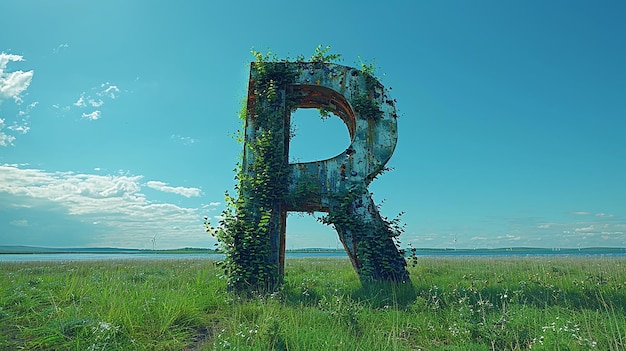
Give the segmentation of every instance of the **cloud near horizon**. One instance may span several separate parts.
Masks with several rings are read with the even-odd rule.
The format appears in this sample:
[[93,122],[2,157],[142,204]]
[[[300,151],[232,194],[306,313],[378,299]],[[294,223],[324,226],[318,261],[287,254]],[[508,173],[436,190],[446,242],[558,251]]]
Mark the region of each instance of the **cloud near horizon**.
[[[185,237],[185,242],[196,242],[198,246],[210,247],[210,239],[203,229],[202,216],[198,208],[191,208],[169,203],[159,203],[151,201],[140,191],[144,185],[154,189],[187,197],[200,196],[200,190],[196,188],[172,187],[163,182],[157,181],[141,182],[143,176],[127,175],[99,175],[69,172],[51,172],[14,165],[5,164],[0,166],[0,195],[9,196],[11,200],[6,203],[5,207],[25,209],[34,208],[43,203],[48,205],[38,207],[57,208],[67,216],[94,226],[93,233],[84,233],[83,244],[97,246],[117,246],[145,248],[155,233],[159,233],[160,242],[157,247],[166,248],[177,247],[181,235]],[[4,219],[14,226],[25,227],[29,226],[29,221],[23,217]],[[45,227],[37,230],[45,231]]]
[[164,192],[172,193],[187,197],[188,198],[193,197],[197,197],[201,195],[201,190],[197,188],[173,187],[166,185],[168,184],[163,182],[157,181],[149,181],[145,184],[150,188]]
[[587,247],[626,247],[626,221],[620,216],[581,211],[568,213],[574,216],[574,221],[566,216],[559,222],[544,222],[539,218],[535,219],[519,218],[520,223],[506,231],[497,226],[492,229],[482,228],[478,229],[466,228],[462,231],[452,227],[445,231],[403,234],[404,240],[415,247],[454,248],[495,248],[518,247],[557,247],[564,248]]

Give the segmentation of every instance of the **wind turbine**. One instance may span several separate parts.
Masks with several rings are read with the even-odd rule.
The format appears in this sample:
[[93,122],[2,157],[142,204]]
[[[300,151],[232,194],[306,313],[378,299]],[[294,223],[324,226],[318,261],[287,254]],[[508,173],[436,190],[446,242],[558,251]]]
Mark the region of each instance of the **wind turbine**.
[[156,238],[158,234],[159,233],[155,234],[151,240],[152,244],[152,248],[153,246],[152,250],[155,251],[156,242]]

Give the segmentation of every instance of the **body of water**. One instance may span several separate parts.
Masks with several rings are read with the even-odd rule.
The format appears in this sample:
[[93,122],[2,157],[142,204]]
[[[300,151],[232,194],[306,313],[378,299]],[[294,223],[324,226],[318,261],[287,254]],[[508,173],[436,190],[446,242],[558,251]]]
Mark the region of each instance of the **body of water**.
[[[169,260],[194,259],[199,259],[220,260],[224,258],[223,254],[190,253],[174,254],[144,253],[53,253],[49,254],[45,253],[38,253],[36,254],[0,254],[0,262],[17,262],[40,261],[78,261],[101,260]],[[286,253],[286,258],[348,258],[346,253],[325,253]]]
[[[78,261],[101,260],[166,260],[197,259],[220,260],[224,258],[224,254],[190,253],[173,253],[169,254],[165,253],[38,253],[36,254],[0,254],[0,262],[56,261]],[[446,250],[448,251],[423,252],[419,252],[415,255],[419,258],[422,257],[457,257],[461,258],[476,257],[569,257],[611,257],[626,258],[626,250],[607,252],[590,252],[570,250],[566,252],[562,251],[543,252],[529,251],[516,251],[510,252],[506,251],[492,252],[466,250],[462,251]],[[294,253],[286,252],[286,258],[329,258],[348,259],[347,253],[342,252],[300,252]]]

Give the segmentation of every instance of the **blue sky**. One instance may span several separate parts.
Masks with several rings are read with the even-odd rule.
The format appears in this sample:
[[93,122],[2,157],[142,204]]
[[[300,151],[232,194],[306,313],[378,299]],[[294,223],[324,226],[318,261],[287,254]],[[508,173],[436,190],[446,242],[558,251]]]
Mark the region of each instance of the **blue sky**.
[[[382,214],[392,217],[403,211],[406,228],[402,243],[435,248],[626,246],[626,21],[626,4],[622,1],[390,1],[384,2],[318,1],[314,3],[225,1],[221,2],[140,0],[72,1],[23,0],[1,3],[0,60],[0,245],[77,246],[103,246],[150,248],[156,234],[156,248],[213,247],[215,240],[203,231],[202,218],[220,216],[225,190],[233,190],[233,169],[242,147],[231,137],[239,127],[237,112],[246,93],[251,48],[264,52],[270,49],[281,57],[310,56],[319,44],[332,46],[330,51],[343,54],[342,64],[355,66],[359,56],[378,67],[377,74],[397,101],[399,141],[389,166],[396,168],[371,183],[375,201],[383,203]],[[340,153],[350,143],[347,130],[338,117],[322,122],[315,111],[298,110],[293,117],[297,134],[290,147],[293,161],[324,159]],[[294,214],[288,218],[287,247],[337,247],[337,234],[310,216]]]

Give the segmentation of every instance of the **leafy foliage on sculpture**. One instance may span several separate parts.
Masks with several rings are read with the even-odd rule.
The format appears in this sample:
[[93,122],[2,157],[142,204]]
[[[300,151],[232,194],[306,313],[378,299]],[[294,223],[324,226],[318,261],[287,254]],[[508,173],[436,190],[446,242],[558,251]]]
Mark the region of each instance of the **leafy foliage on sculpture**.
[[[207,230],[217,237],[226,256],[222,264],[229,281],[229,288],[238,291],[273,291],[283,280],[286,225],[287,211],[315,212],[319,211],[328,213],[321,222],[334,226],[362,282],[373,281],[405,282],[409,279],[405,260],[397,242],[403,228],[397,219],[390,220],[381,216],[366,186],[383,171],[397,144],[397,128],[395,104],[381,84],[372,75],[372,67],[363,65],[361,70],[334,63],[341,55],[328,54],[329,47],[323,48],[319,46],[309,61],[300,56],[295,60],[278,60],[276,56],[254,52],[255,60],[251,65],[247,100],[241,116],[244,123],[243,156],[237,172],[236,198],[226,193],[227,207],[216,230],[207,223]],[[290,115],[298,108],[318,108],[324,117],[334,113],[344,121],[350,133],[352,143],[345,151],[333,158],[314,162],[289,164]]]

